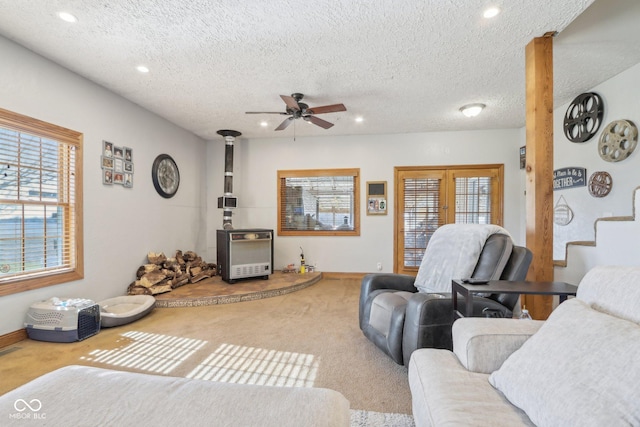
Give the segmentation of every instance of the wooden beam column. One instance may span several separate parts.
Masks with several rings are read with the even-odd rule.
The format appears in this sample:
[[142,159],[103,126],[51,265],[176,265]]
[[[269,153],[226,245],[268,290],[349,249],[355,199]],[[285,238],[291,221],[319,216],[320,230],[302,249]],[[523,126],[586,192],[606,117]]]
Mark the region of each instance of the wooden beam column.
[[[549,33],[544,36],[533,39],[526,47],[526,220],[526,245],[533,253],[533,258],[527,279],[533,281],[553,281],[554,276],[553,265],[553,92],[553,33]],[[552,310],[553,297],[545,296],[528,295],[522,300],[534,319],[546,319]]]

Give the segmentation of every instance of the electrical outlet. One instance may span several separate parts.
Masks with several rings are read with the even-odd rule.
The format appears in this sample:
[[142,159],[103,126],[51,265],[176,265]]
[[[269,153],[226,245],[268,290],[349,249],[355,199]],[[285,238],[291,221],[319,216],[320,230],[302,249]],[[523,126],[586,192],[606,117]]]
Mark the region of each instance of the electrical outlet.
[[378,271],[382,271],[382,262],[377,262],[377,269]]

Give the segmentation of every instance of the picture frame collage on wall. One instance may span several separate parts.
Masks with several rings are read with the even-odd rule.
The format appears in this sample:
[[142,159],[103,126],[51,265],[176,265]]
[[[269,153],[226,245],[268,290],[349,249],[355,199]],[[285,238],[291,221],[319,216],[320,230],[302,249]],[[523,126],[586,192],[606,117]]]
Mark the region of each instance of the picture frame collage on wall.
[[121,185],[126,188],[133,188],[133,183],[134,168],[133,159],[133,152],[132,148],[122,146],[117,146],[111,142],[103,140],[102,154],[101,157],[102,179],[104,185]]

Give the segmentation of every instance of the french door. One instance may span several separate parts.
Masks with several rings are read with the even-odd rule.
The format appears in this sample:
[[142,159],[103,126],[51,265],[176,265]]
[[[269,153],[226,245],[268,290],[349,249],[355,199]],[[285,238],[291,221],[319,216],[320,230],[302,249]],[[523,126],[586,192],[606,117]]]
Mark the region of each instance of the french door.
[[415,275],[418,270],[428,242],[434,231],[443,224],[454,223],[503,224],[503,165],[467,165],[463,166],[417,167],[395,167],[395,240],[394,272]]

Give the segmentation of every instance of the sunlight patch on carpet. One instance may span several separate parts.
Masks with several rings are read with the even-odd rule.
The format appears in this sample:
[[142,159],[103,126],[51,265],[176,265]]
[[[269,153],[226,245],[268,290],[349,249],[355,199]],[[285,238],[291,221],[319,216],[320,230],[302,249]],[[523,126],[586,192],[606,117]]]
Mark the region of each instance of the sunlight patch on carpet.
[[191,378],[231,383],[295,387],[313,387],[319,366],[319,362],[314,355],[227,344],[222,344],[190,373],[185,378]]
[[194,353],[205,345],[208,341],[173,336],[133,331],[129,331],[120,336],[127,338],[128,345],[119,348],[108,350],[97,349],[80,358],[82,360],[122,367],[133,368],[156,373],[168,374]]

